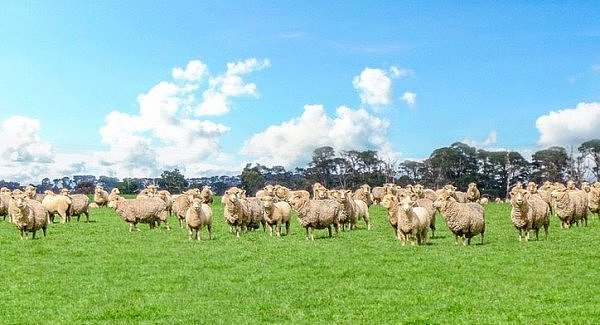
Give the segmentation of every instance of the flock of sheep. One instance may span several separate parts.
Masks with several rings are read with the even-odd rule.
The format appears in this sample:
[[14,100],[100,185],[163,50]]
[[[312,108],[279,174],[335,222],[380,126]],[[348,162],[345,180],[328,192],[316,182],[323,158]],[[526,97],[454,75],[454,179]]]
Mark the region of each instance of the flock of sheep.
[[[245,191],[237,187],[229,188],[222,197],[223,217],[230,228],[230,232],[238,237],[248,230],[268,228],[271,235],[281,236],[281,228],[285,224],[286,236],[289,232],[292,210],[297,213],[299,222],[305,229],[307,239],[314,240],[313,229],[327,229],[330,237],[341,229],[351,231],[362,219],[367,229],[371,229],[369,207],[373,204],[379,204],[387,209],[387,218],[396,238],[403,244],[422,245],[427,243],[429,230],[434,238],[437,211],[442,214],[456,241],[468,245],[473,237],[479,235],[483,245],[485,230],[485,212],[483,206],[489,200],[482,198],[475,182],[470,184],[465,192],[458,191],[456,187],[448,185],[438,190],[427,189],[419,184],[403,188],[392,183],[373,188],[365,184],[355,191],[328,189],[316,182],[310,192],[303,190],[293,190],[280,185],[268,185],[249,198]],[[152,229],[162,223],[169,229],[169,216],[175,216],[181,228],[187,227],[190,241],[201,239],[202,229],[206,227],[210,240],[212,236],[213,214],[212,210],[213,194],[209,187],[191,189],[179,195],[175,195],[151,185],[139,193],[135,199],[124,199],[116,187],[109,193],[100,186],[96,187],[92,202],[84,194],[70,194],[65,188],[57,194],[47,190],[43,195],[36,193],[35,187],[28,185],[22,190],[0,189],[0,213],[19,229],[22,240],[27,232],[31,232],[34,239],[36,231],[41,229],[45,237],[48,224],[53,223],[55,214],[59,215],[61,223],[68,222],[71,217],[84,215],[89,222],[89,209],[106,205],[114,210],[129,226],[129,230],[140,230],[136,225],[147,222]],[[581,222],[587,226],[588,213],[600,213],[600,182],[590,185],[584,182],[579,190],[573,181],[566,184],[545,182],[541,187],[531,182],[524,186],[518,182],[510,191],[511,220],[518,232],[518,239],[528,241],[532,230],[538,240],[539,230],[543,228],[547,237],[550,217],[553,213],[560,219],[562,228],[568,228]]]

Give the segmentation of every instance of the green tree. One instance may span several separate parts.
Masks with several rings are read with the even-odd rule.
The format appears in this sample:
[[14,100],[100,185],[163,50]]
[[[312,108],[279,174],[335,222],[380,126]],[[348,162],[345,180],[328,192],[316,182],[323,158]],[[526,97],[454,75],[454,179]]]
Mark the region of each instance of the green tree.
[[569,157],[564,147],[553,146],[549,148],[535,152],[532,156],[532,171],[530,180],[539,184],[545,181],[558,182],[564,182],[569,166]]
[[157,181],[159,187],[167,190],[172,193],[181,193],[184,189],[188,187],[188,183],[183,175],[177,168],[172,171],[163,171],[160,178]]
[[256,192],[264,186],[264,177],[260,171],[264,169],[264,167],[260,165],[253,167],[248,163],[242,172],[241,177],[241,184],[242,188],[246,191],[249,196],[253,196]]

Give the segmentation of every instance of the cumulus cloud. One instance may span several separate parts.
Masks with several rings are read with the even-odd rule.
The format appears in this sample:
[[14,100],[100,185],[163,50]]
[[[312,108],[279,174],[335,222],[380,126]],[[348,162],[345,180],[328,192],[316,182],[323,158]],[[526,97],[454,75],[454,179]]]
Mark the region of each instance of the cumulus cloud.
[[[491,145],[492,146],[497,143],[497,133],[494,129],[488,134],[487,138],[482,141],[473,140],[469,139],[465,139],[460,142],[462,142],[468,145],[473,147],[487,149],[491,149]],[[501,149],[496,149],[499,150]]]
[[366,105],[371,105],[375,106],[380,105],[385,106],[391,104],[391,87],[392,83],[391,79],[384,70],[379,69],[365,68],[360,75],[355,77],[353,80],[353,86],[358,91],[362,103]]
[[344,106],[339,107],[333,117],[327,115],[322,105],[305,105],[303,114],[299,117],[268,128],[264,131],[256,134],[246,141],[240,152],[245,155],[267,165],[281,165],[287,168],[303,165],[310,161],[313,150],[319,147],[328,145],[333,147],[337,150],[378,150],[383,155],[391,156],[396,155],[386,137],[389,122],[372,115],[363,109],[354,110]]
[[417,94],[412,92],[405,92],[401,98],[402,100],[406,102],[409,107],[413,107],[416,103],[416,98]]
[[580,103],[574,108],[569,108],[556,111],[552,111],[547,114],[540,116],[536,121],[536,127],[540,133],[540,137],[537,142],[541,146],[556,146],[578,145],[583,142],[591,139],[600,137],[600,103]]

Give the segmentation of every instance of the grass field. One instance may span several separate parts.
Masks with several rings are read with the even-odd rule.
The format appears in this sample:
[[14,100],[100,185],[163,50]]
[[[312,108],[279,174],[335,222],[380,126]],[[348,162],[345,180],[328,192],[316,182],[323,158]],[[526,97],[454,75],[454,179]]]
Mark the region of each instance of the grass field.
[[422,247],[400,246],[388,225],[384,209],[374,205],[370,210],[374,225],[372,231],[367,231],[363,222],[358,230],[340,233],[339,238],[327,238],[327,230],[315,231],[315,242],[307,241],[295,217],[290,236],[272,238],[260,230],[245,234],[240,238],[230,235],[222,217],[220,203],[213,204],[215,216],[215,239],[198,242],[188,242],[187,231],[179,228],[171,218],[173,230],[141,228],[141,232],[127,232],[128,226],[109,208],[93,209],[90,223],[76,222],[50,225],[47,238],[20,240],[17,228],[5,221],[0,221],[0,323],[225,323],[229,324],[250,323],[440,323],[600,323],[600,222],[595,215],[587,226],[562,231],[555,216],[552,220],[549,239],[520,243],[510,222],[508,204],[489,204],[486,208],[487,228],[485,245],[457,246],[442,217],[437,218],[438,236]]

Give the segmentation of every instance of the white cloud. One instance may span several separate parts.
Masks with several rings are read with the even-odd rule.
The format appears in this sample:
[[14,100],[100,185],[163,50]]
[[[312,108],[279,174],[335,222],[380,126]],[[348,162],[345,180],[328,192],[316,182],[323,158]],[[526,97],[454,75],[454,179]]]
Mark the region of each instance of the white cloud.
[[379,105],[385,106],[391,104],[391,87],[392,83],[391,79],[384,70],[379,69],[365,68],[360,75],[355,77],[353,80],[353,86],[358,91],[362,103],[366,105],[378,106]]
[[409,107],[413,107],[416,103],[416,98],[417,94],[412,92],[405,92],[401,98],[402,100],[406,102]]
[[[492,146],[497,143],[497,133],[494,129],[488,134],[487,138],[482,141],[473,140],[469,139],[465,139],[460,142],[462,142],[468,145],[473,147],[478,148],[489,150],[493,149]],[[504,149],[500,149],[496,148],[493,150],[502,150]]]
[[201,80],[204,76],[208,74],[207,66],[199,60],[191,60],[187,65],[185,69],[177,67],[172,70],[172,74],[173,78],[178,80],[195,81]]
[[538,141],[539,145],[544,147],[549,146],[556,146],[578,145],[583,142],[591,139],[600,137],[600,103],[580,103],[574,108],[564,109],[556,111],[552,111],[547,114],[540,116],[536,121],[536,126],[541,135]]
[[397,78],[412,76],[414,74],[412,70],[408,69],[404,69],[396,66],[391,66],[389,70],[392,77]]
[[389,122],[369,114],[365,109],[353,110],[344,106],[337,108],[335,117],[328,116],[322,105],[305,105],[303,114],[299,117],[268,128],[263,132],[256,134],[246,141],[240,152],[260,163],[268,165],[281,165],[287,168],[305,165],[311,158],[312,153],[315,148],[328,145],[340,151],[345,150],[378,150],[383,155],[389,156],[396,155],[386,137]]

